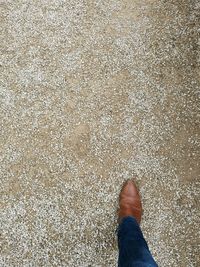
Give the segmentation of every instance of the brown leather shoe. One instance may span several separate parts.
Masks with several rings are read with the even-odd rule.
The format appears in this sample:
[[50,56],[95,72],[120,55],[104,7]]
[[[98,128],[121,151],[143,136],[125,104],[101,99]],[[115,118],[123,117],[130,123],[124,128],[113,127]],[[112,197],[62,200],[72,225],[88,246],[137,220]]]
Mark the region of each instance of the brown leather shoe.
[[119,201],[118,220],[119,224],[123,217],[128,216],[132,216],[136,219],[138,223],[140,223],[142,215],[142,208],[141,199],[139,193],[139,192],[133,180],[131,179],[130,179],[126,181],[122,187],[119,197]]

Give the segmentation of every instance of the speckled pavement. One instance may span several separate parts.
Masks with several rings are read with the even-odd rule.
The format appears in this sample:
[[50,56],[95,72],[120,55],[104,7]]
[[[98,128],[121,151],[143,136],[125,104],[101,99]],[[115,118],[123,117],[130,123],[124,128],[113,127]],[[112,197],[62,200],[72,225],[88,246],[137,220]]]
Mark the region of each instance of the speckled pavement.
[[200,76],[199,68],[200,56],[199,24],[200,2],[196,0],[169,1],[159,0],[65,0],[42,0],[38,1],[16,0],[2,0],[0,4],[1,8],[0,115],[0,189],[0,234],[0,267],[7,267],[78,267],[110,267],[117,266],[118,252],[115,231],[117,224],[116,211],[119,191],[125,179],[134,177],[142,195],[144,214],[141,226],[150,248],[160,267],[200,267],[198,244],[200,237],[199,223],[200,163]]

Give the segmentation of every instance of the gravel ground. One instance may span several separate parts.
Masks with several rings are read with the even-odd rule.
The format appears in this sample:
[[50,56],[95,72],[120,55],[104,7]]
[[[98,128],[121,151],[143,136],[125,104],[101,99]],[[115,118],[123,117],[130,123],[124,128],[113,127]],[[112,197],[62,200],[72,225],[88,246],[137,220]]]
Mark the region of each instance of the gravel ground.
[[200,4],[198,0],[108,0],[34,0],[1,0],[1,18],[0,127],[0,190],[0,215],[1,249],[0,266],[5,267],[66,267],[112,267],[117,265],[118,252],[115,231],[117,224],[116,212],[120,187],[125,179],[134,177],[140,189],[143,202],[144,214],[141,226],[150,248],[160,267],[200,267],[198,244],[200,237],[199,223],[200,165],[200,76],[199,68],[200,56],[199,24]]

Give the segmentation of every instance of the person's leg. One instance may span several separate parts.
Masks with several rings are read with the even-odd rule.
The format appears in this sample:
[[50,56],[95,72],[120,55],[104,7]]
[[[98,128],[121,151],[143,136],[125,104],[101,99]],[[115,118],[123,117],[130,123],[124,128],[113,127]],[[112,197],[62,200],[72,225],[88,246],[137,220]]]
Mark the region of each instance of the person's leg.
[[124,217],[119,225],[118,230],[118,242],[119,252],[118,267],[153,267],[158,266],[154,260],[150,252],[147,244],[144,238],[141,230],[139,225],[137,221],[134,217],[130,216],[126,216],[128,217]]
[[118,224],[119,222],[118,231],[118,238],[119,256],[118,267],[153,267],[158,266],[154,260],[150,252],[139,225],[141,221],[142,213],[142,205],[140,195],[138,190],[133,180],[127,180],[124,184],[121,190],[119,197]]

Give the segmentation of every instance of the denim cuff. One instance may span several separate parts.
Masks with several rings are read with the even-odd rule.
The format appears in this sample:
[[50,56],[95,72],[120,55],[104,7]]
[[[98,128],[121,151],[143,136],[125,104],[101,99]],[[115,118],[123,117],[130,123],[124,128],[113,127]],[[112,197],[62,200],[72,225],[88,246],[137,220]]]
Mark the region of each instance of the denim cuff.
[[116,236],[117,235],[119,231],[119,229],[121,225],[125,220],[129,220],[130,219],[134,221],[134,223],[135,223],[139,226],[138,222],[137,221],[134,217],[129,215],[129,216],[122,217],[122,218],[119,223],[115,231]]

